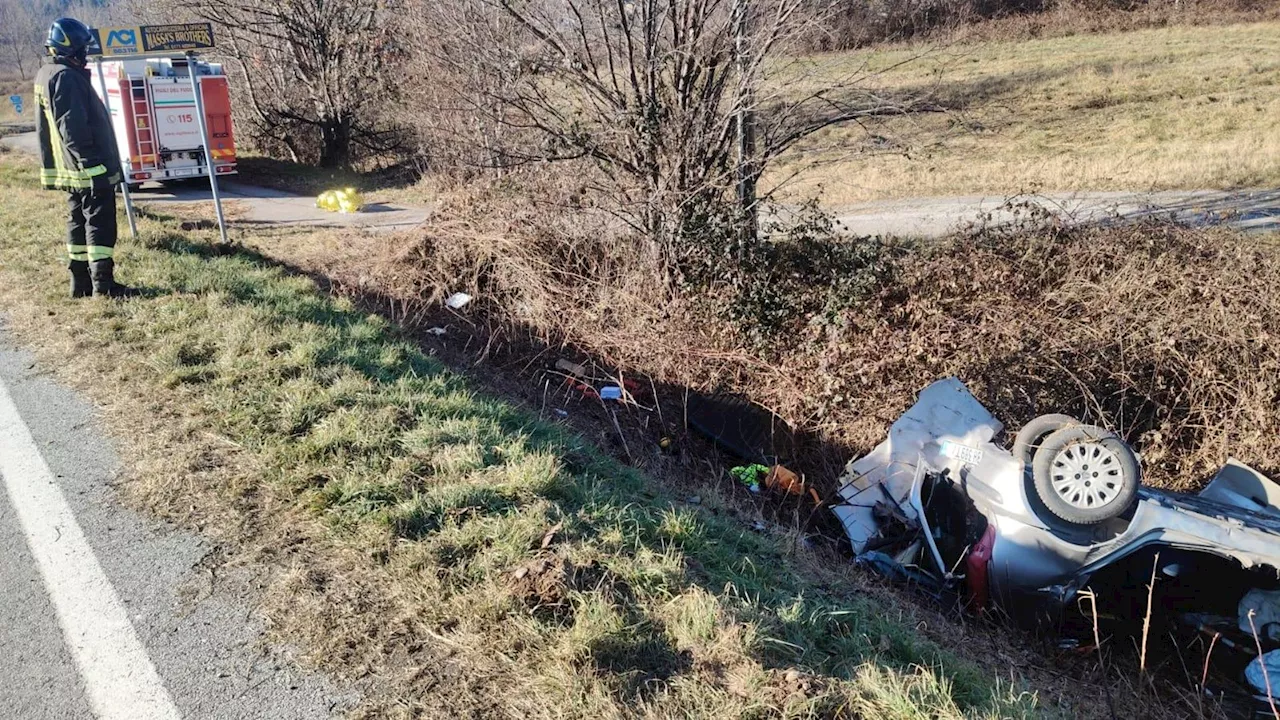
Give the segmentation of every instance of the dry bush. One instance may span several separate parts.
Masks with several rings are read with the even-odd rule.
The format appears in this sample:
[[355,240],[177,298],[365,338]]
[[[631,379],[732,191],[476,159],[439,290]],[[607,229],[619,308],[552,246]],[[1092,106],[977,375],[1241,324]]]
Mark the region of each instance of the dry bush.
[[1266,0],[814,0],[814,15],[821,19],[821,29],[806,37],[806,49],[818,51],[844,50],[876,44],[962,33],[968,40],[1100,32],[1114,32],[1175,24],[1216,24],[1274,17],[1279,8]]
[[[592,346],[609,353],[607,337],[620,348],[637,348],[649,341],[647,336],[682,305],[681,297],[667,288],[658,269],[635,250],[636,245],[612,214],[583,206],[588,200],[580,187],[566,177],[572,173],[538,173],[533,185],[515,189],[505,182],[464,189],[441,199],[436,218],[423,234],[396,249],[394,261],[382,265],[369,283],[398,297],[434,302],[453,291],[467,289],[498,323],[526,328],[545,342],[557,342],[579,336],[600,338]],[[609,357],[623,363],[630,353],[621,352]]]
[[[690,263],[715,263],[708,255],[740,252],[757,243],[758,179],[792,146],[825,128],[883,117],[943,110],[920,93],[879,93],[866,63],[838,69],[819,67],[787,50],[814,24],[803,11],[807,0],[643,0],[554,0],[529,4],[512,0],[478,0],[441,4],[406,2],[418,8],[417,28],[438,41],[424,44],[412,59],[417,74],[431,78],[431,84],[411,91],[419,117],[402,120],[416,129],[432,165],[464,179],[483,173],[489,177],[555,164],[570,166],[580,193],[634,232],[615,236],[647,264],[661,266],[663,285],[675,286]],[[718,242],[721,235],[737,235],[737,246]]]
[[1192,230],[1159,223],[1115,228],[984,233],[897,258],[897,277],[882,286],[876,303],[844,313],[838,323],[810,327],[789,371],[822,380],[788,407],[792,413],[862,446],[881,437],[888,419],[907,407],[917,389],[939,376],[958,375],[1007,423],[1015,427],[1041,412],[1066,412],[1116,428],[1142,452],[1148,482],[1176,489],[1195,488],[1230,455],[1268,470],[1280,469],[1280,446],[1273,408],[1280,375],[1280,302],[1270,289],[1280,278],[1280,260],[1268,242],[1219,230]]
[[[823,0],[818,3],[818,16],[823,18],[821,30],[810,35],[806,40],[807,48],[816,51],[835,51],[852,49],[877,43],[900,41],[928,35],[992,17],[1012,13],[984,14],[981,9],[993,3],[983,0]],[[1033,12],[1043,9],[1040,0],[1027,0],[1017,5],[1031,4],[1035,6],[1022,9],[1018,13]]]
[[1144,2],[1132,2],[1128,0],[1058,0],[1039,13],[1005,15],[990,22],[965,28],[967,39],[975,41],[1049,37],[1099,33],[1117,33],[1177,25],[1216,25],[1273,20],[1280,16],[1280,5],[1256,0],[1159,0]]
[[[571,344],[627,371],[644,373],[674,385],[698,389],[733,388],[775,409],[847,455],[875,444],[922,387],[943,376],[958,375],[1011,428],[1041,413],[1067,412],[1117,429],[1142,452],[1148,483],[1189,490],[1205,480],[1230,455],[1269,471],[1280,470],[1280,425],[1272,411],[1280,381],[1280,301],[1270,289],[1280,282],[1280,257],[1266,241],[1221,230],[1189,229],[1161,223],[1082,229],[1058,227],[983,231],[923,247],[848,240],[841,249],[813,226],[774,241],[770,257],[748,257],[744,268],[721,268],[720,281],[663,293],[652,269],[631,261],[609,222],[538,206],[494,186],[485,194],[451,202],[440,215],[466,219],[437,224],[367,279],[401,301],[433,301],[460,288],[477,294],[500,338],[530,334],[551,345]],[[508,210],[499,219],[484,209],[496,203]]]

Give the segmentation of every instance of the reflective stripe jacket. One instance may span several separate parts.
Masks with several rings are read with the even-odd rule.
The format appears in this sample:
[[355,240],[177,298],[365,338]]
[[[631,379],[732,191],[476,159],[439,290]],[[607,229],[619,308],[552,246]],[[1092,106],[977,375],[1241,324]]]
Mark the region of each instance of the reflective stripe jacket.
[[92,187],[96,177],[110,186],[121,182],[121,163],[109,116],[93,88],[87,70],[69,66],[60,59],[52,59],[42,66],[36,77],[34,92],[37,108],[37,127],[42,159],[41,181],[44,188],[74,191]]

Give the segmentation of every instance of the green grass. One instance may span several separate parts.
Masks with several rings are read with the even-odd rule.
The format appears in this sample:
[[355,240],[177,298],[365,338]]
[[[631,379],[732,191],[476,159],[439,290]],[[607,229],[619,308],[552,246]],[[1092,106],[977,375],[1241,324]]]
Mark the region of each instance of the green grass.
[[[652,480],[611,460],[581,438],[474,389],[399,334],[387,321],[318,291],[313,283],[252,252],[217,247],[215,232],[181,234],[171,218],[143,216],[140,242],[123,241],[119,256],[121,278],[154,294],[132,302],[71,301],[63,297],[61,196],[33,190],[34,165],[11,154],[0,158],[0,292],[14,330],[107,406],[129,394],[159,416],[185,418],[178,441],[233,446],[235,459],[223,475],[166,464],[177,444],[135,459],[141,495],[162,507],[226,505],[229,524],[261,546],[258,555],[289,569],[289,558],[310,558],[293,573],[305,587],[280,603],[271,618],[284,637],[337,673],[376,673],[373,716],[485,702],[490,713],[536,717],[1001,717],[1034,715],[1037,703],[916,632],[908,612],[859,593],[848,572],[802,572],[786,533],[754,533],[709,498],[704,506],[685,506]],[[471,681],[440,685],[404,669],[416,655],[391,653],[390,647],[444,647]],[[147,445],[129,429],[146,419],[118,417],[122,446]],[[794,668],[804,686],[783,677]]]
[[921,45],[816,56],[799,68],[787,68],[786,92],[810,91],[833,78],[863,76],[863,86],[887,96],[927,94],[943,101],[954,112],[834,127],[811,138],[782,161],[770,178],[777,182],[800,173],[788,190],[798,196],[820,193],[829,205],[888,198],[940,195],[1009,194],[1030,191],[1200,189],[1280,185],[1280,22],[1260,22],[1212,27],[1171,27],[1130,32],[940,46]]

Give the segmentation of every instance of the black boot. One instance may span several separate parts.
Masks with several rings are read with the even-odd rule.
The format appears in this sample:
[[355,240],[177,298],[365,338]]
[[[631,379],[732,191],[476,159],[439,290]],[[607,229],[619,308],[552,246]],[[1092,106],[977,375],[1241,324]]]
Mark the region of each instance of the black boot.
[[88,263],[85,261],[71,261],[69,264],[70,278],[70,294],[73,299],[79,298],[88,297],[92,294],[92,282]]
[[114,277],[114,263],[112,259],[92,261],[90,267],[93,291],[93,295],[97,297],[120,298],[136,297],[140,294],[138,290],[115,282]]

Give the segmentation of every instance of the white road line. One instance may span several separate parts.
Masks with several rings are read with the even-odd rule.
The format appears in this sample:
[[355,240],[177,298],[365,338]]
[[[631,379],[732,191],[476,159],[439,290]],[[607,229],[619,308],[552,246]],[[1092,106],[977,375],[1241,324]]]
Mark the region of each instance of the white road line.
[[179,720],[180,716],[134,630],[125,609],[101,567],[4,384],[0,380],[0,473],[60,622],[63,637],[77,665],[95,715],[100,720]]

